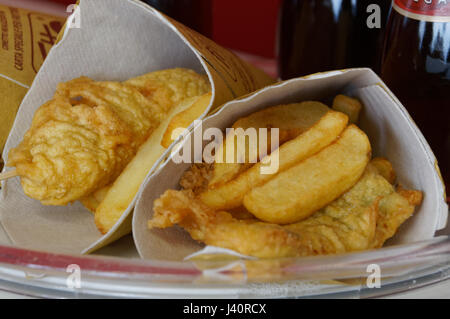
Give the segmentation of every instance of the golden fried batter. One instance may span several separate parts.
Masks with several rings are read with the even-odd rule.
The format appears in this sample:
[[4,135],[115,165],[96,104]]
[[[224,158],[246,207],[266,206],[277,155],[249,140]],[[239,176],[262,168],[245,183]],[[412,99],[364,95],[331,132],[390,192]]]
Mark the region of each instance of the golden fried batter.
[[211,179],[213,175],[214,165],[205,163],[196,164],[192,165],[191,169],[185,172],[182,177],[180,181],[180,185],[184,189],[193,191],[195,195],[197,195],[207,190],[208,188],[208,184]]
[[133,143],[139,145],[143,143],[150,134],[152,130],[158,126],[160,121],[160,117],[164,116],[162,109],[152,98],[146,98],[134,87],[124,84],[116,82],[96,82],[87,78],[83,77],[65,83],[59,84],[55,96],[56,99],[60,98],[69,102],[74,105],[83,104],[94,108],[100,105],[106,105],[133,133]]
[[93,107],[83,104],[73,106],[69,101],[60,98],[56,98],[41,107],[36,114],[30,129],[26,134],[22,143],[17,148],[10,150],[8,166],[15,166],[21,180],[24,191],[28,196],[39,200],[48,205],[64,205],[92,192],[96,189],[105,186],[115,178],[134,155],[137,147],[133,141],[134,135],[130,128],[108,107],[104,105]]
[[263,258],[292,257],[326,254],[333,254],[363,250],[381,246],[413,212],[415,207],[420,202],[421,192],[409,191],[405,199],[405,191],[395,192],[394,188],[378,171],[375,166],[369,165],[363,177],[354,187],[334,202],[311,217],[299,223],[283,226],[261,222],[255,219],[238,220],[226,212],[216,212],[197,199],[191,190],[179,191],[170,190],[154,203],[154,217],[149,222],[149,227],[165,228],[178,224],[187,230],[194,239],[211,245],[227,248],[248,255]]
[[385,242],[385,241],[394,236],[400,226],[413,214],[415,207],[421,204],[423,197],[423,193],[418,191],[404,190],[400,187],[397,192],[391,194],[380,201],[379,211],[379,215],[377,222],[376,235],[372,247],[375,248],[381,248]]
[[59,85],[53,99],[39,108],[34,117],[31,127],[18,147],[10,151],[8,166],[15,166],[21,180],[24,191],[28,196],[39,200],[46,205],[64,205],[85,197],[113,182],[135,155],[138,149],[158,126],[168,113],[180,100],[208,92],[210,88],[207,78],[187,69],[174,69],[155,72],[123,83],[113,82],[97,82],[85,77],[73,80]]
[[125,84],[135,87],[142,95],[155,101],[161,108],[161,113],[165,114],[175,105],[180,103],[184,100],[194,97],[203,95],[211,91],[211,87],[209,82],[206,77],[188,69],[176,68],[178,69],[165,70],[149,73],[126,81]]

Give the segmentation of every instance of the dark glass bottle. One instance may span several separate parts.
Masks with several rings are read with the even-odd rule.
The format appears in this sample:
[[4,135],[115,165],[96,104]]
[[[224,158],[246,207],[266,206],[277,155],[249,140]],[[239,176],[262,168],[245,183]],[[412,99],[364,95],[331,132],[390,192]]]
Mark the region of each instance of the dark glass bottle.
[[450,2],[434,0],[435,1],[395,0],[393,9],[389,19],[382,64],[382,78],[407,109],[427,139],[438,159],[447,188],[450,187]]
[[[280,77],[286,79],[324,71],[353,67],[370,67],[379,72],[379,59],[381,48],[383,32],[391,4],[391,0],[283,0],[280,17],[278,61]],[[378,23],[373,26],[373,13],[377,14]],[[379,7],[375,11],[369,6],[377,3]]]
[[147,3],[156,9],[196,31],[210,38],[212,37],[212,0],[140,0]]

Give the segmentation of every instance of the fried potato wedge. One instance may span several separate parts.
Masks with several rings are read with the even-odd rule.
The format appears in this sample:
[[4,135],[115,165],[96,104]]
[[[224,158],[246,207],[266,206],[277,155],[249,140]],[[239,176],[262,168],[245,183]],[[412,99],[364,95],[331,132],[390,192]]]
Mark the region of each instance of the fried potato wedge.
[[[265,109],[238,120],[232,127],[233,129],[241,128],[245,130],[249,128],[253,128],[257,129],[262,128],[279,128],[279,146],[303,133],[312,126],[323,116],[330,110],[327,106],[319,102],[304,102],[302,103],[275,106]],[[258,161],[252,154],[259,154],[259,145],[252,145],[257,150],[251,149],[248,143],[245,146],[245,154],[238,153],[238,144],[237,137],[234,135],[234,143],[229,143],[229,135],[217,152],[216,157],[216,162],[213,177],[210,182],[210,187],[213,188],[221,185],[231,180],[250,167]],[[226,158],[226,149],[227,141],[235,150],[234,163],[227,163]],[[271,149],[271,141],[269,140],[267,144],[267,155]],[[243,163],[239,163],[237,159],[244,159]],[[269,139],[271,134],[268,134]]]
[[161,144],[163,147],[168,148],[175,140],[179,135],[178,133],[183,131],[183,129],[187,129],[191,124],[203,114],[208,107],[210,103],[212,97],[212,93],[208,93],[198,97],[197,96],[188,108],[174,116],[169,124],[167,129],[162,139]]
[[337,95],[334,100],[332,108],[337,111],[347,114],[349,117],[350,123],[354,124],[358,123],[360,115],[360,113],[362,109],[362,105],[359,100],[343,95]]
[[[383,174],[387,170],[379,171],[381,162],[384,168],[390,167],[395,175],[391,165],[385,158],[375,158],[369,164],[363,176],[357,184],[335,201],[304,221],[284,227],[289,230],[304,235],[309,232],[326,234],[321,229],[329,226],[340,241],[333,241],[333,247],[343,246],[344,251],[356,251],[373,248],[381,248],[387,239],[391,238],[402,224],[412,215],[415,209],[422,202],[422,192],[413,190],[395,189],[393,185],[387,180]],[[367,215],[366,207],[375,205],[375,215]],[[349,229],[354,230],[349,233]]]
[[[280,148],[270,155],[268,155],[268,162],[278,161],[278,173],[282,172],[309,157],[315,154],[336,140],[346,127],[348,122],[348,118],[345,114],[333,111],[329,111],[314,125],[296,138],[281,145]],[[236,208],[242,205],[244,196],[254,188],[261,185],[274,178],[277,174],[263,174],[261,170],[263,163],[259,162],[233,180],[213,189],[209,189],[200,195],[200,199],[211,208],[218,209],[229,209]]]
[[371,146],[368,138],[364,132],[353,124],[346,129],[338,140],[318,153],[293,167],[279,174],[264,185],[255,188],[245,195],[243,203],[246,208],[259,219],[268,222],[280,224],[286,224],[298,222],[308,217],[340,196],[354,185],[362,175],[371,157]]
[[80,201],[84,206],[86,208],[91,212],[95,214],[96,211],[99,206],[105,198],[108,192],[112,185],[108,185],[98,190],[92,194],[88,196],[81,199],[80,200]]
[[[104,234],[108,232],[116,223],[134,199],[141,185],[145,178],[159,158],[163,155],[166,150],[161,144],[162,137],[167,130],[169,124],[175,115],[186,109],[186,103],[182,102],[172,110],[166,119],[162,121],[161,125],[154,131],[148,139],[139,149],[137,154],[111,186],[103,200],[97,208],[95,214],[95,221],[98,229]],[[92,200],[90,203],[86,201],[85,202],[92,205]]]

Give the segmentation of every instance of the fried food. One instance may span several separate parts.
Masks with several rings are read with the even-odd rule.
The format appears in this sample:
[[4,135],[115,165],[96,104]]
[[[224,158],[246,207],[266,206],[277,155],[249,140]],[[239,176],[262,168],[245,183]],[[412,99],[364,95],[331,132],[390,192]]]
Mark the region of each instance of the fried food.
[[180,185],[183,189],[190,190],[196,195],[197,195],[207,190],[208,184],[212,177],[214,166],[211,164],[203,163],[199,163],[201,164],[196,164],[192,165],[191,169],[185,172],[182,177],[180,181]]
[[138,152],[116,180],[114,182],[95,211],[95,222],[98,228],[103,234],[108,232],[117,222],[125,211],[133,201],[142,183],[154,165],[167,149],[160,144],[162,137],[167,130],[169,124],[174,116],[187,107],[182,102],[171,111],[167,117],[140,148]]
[[[148,137],[153,129],[158,126],[159,121],[164,115],[163,107],[150,97],[145,97],[134,87],[118,82],[97,82],[85,77],[83,77],[59,84],[55,94],[55,100],[61,100],[66,101],[74,106],[79,105],[85,105],[91,108],[95,108],[101,105],[107,108],[113,113],[117,115],[118,120],[124,123],[133,133],[133,145],[135,149]],[[48,122],[45,117],[38,122]]]
[[309,247],[306,243],[294,233],[284,230],[282,226],[260,222],[254,219],[240,220],[233,218],[231,214],[223,211],[215,211],[193,197],[192,193],[179,191],[169,190],[159,199],[154,202],[154,218],[147,223],[150,228],[164,228],[179,225],[189,232],[192,238],[209,245],[231,249],[246,255],[263,258],[297,256],[301,254],[303,247]]
[[[147,150],[147,155],[141,150],[139,152],[141,160],[144,160],[145,156],[148,156],[152,152],[152,148],[154,147],[155,153],[153,157],[164,152],[164,148],[168,148],[172,143],[167,136],[176,137],[175,133],[178,124],[185,125],[184,129],[191,124],[187,123],[188,119],[184,114],[188,110],[189,120],[193,121],[198,117],[190,117],[201,107],[206,109],[209,105],[211,96],[211,92],[202,96],[188,98],[179,103],[179,106],[175,108],[172,114],[176,112],[181,112],[172,117],[169,113],[170,124],[168,125],[161,144],[162,148],[157,145],[153,145],[156,137],[149,143],[148,147],[141,146],[141,149],[145,149]],[[108,185],[103,188],[80,200],[86,208],[88,208],[91,212],[95,212],[106,197],[107,194],[112,185]],[[151,160],[144,165],[130,165],[134,167],[139,167],[143,175],[146,168],[151,169]],[[110,223],[99,222],[99,224],[111,224]],[[164,127],[166,126],[163,121],[161,125]],[[182,128],[178,133],[182,134]],[[110,220],[114,220],[117,218],[113,218]],[[135,160],[138,160],[137,155]]]
[[332,108],[337,111],[347,114],[349,117],[350,123],[355,124],[357,124],[359,120],[361,109],[362,111],[362,105],[359,100],[343,95],[337,95],[334,100]]
[[168,115],[175,105],[184,99],[205,94],[211,89],[206,78],[190,70],[182,69],[174,69],[155,72],[123,83],[115,82],[97,82],[85,77],[73,80],[59,85],[53,99],[45,104],[36,112],[30,129],[26,134],[22,143],[17,148],[10,150],[8,166],[14,166],[21,180],[25,194],[40,201],[46,205],[66,205],[81,198],[87,200],[91,194],[115,181],[127,165],[132,160],[139,148]]
[[251,213],[261,220],[268,222],[280,224],[287,224],[300,221],[310,216],[315,212],[332,202],[353,186],[359,180],[371,158],[371,146],[368,138],[365,133],[352,124],[342,134],[336,142],[314,155],[285,171],[280,173],[262,186],[254,188],[244,196],[243,204]]
[[97,209],[103,201],[105,198],[108,192],[112,185],[108,185],[96,191],[88,196],[81,199],[80,198],[80,202],[84,205],[83,206],[93,213],[95,213]]
[[197,119],[203,114],[208,107],[210,103],[212,97],[212,93],[208,93],[201,96],[193,98],[193,100],[188,100],[188,107],[173,117],[170,122],[165,133],[164,134],[161,143],[162,147],[168,148],[182,133],[186,129]]
[[[380,247],[414,211],[415,206],[420,204],[422,194],[417,191],[395,191],[394,187],[379,173],[375,165],[369,164],[362,178],[351,189],[338,199],[309,218],[301,222],[284,226],[262,222],[256,219],[239,220],[226,212],[212,209],[197,199],[191,190],[177,191],[170,190],[154,203],[154,215],[148,224],[149,228],[166,228],[178,224],[190,233],[191,237],[206,244],[230,249],[246,255],[263,258],[300,257],[305,256],[342,253]],[[392,214],[399,217],[392,220]]]
[[[144,96],[151,99],[161,106],[162,110],[161,114],[166,114],[173,106],[178,105],[184,100],[188,98],[201,96],[211,91],[211,86],[206,76],[199,74],[192,70],[181,68],[174,69],[164,70],[149,73],[130,79],[124,83],[134,87]],[[164,116],[159,119],[164,120]]]
[[134,155],[138,146],[135,140],[143,139],[142,134],[137,134],[110,108],[104,105],[94,107],[84,104],[72,104],[69,99],[56,98],[45,104],[37,111],[30,129],[26,134],[22,143],[16,148],[10,151],[7,166],[14,166],[21,177],[22,186],[26,195],[40,201],[46,205],[65,205],[89,194],[99,188],[106,186],[116,178]]
[[[254,128],[269,128],[280,127],[281,146],[271,152],[267,150],[267,156],[255,158],[250,145],[245,145],[245,154],[238,153],[235,158],[245,157],[244,163],[230,164],[196,164],[184,174],[180,182],[182,191],[168,190],[154,203],[152,219],[148,223],[149,228],[165,228],[178,225],[185,229],[194,239],[209,245],[230,249],[242,254],[262,258],[298,257],[352,252],[381,247],[413,213],[422,200],[422,192],[394,187],[396,176],[391,163],[382,157],[371,160],[371,146],[367,135],[354,125],[347,126],[350,117],[352,122],[357,122],[361,108],[359,101],[343,96],[337,96],[333,107],[337,112],[319,104],[310,103],[275,107],[266,112],[262,111],[236,122],[233,127]],[[279,170],[274,174],[263,175],[260,168],[279,157]],[[226,158],[225,141],[216,156],[216,161]],[[303,124],[291,122],[293,112],[304,120]],[[285,119],[281,114],[289,114]],[[257,163],[250,162],[257,158]]]
[[[278,173],[283,172],[320,151],[337,139],[344,130],[348,122],[347,116],[342,113],[333,111],[328,111],[317,123],[294,139],[281,145],[274,153],[268,156],[270,161],[279,161],[279,166]],[[215,209],[229,209],[236,208],[242,205],[245,196],[254,188],[262,185],[275,177],[275,174],[265,174],[261,173],[262,162],[259,162],[244,172],[234,179],[220,186],[208,190],[200,195],[200,199],[208,206]]]
[[[349,191],[332,203],[303,222],[285,226],[290,230],[299,233],[306,231],[317,232],[316,228],[326,224],[333,229],[338,236],[346,251],[354,251],[372,248],[380,248],[386,240],[393,236],[402,223],[412,215],[416,206],[421,203],[421,192],[415,191],[409,191],[411,195],[406,195],[399,190],[397,191],[380,173],[378,164],[387,160],[374,158],[368,166],[361,180]],[[367,207],[375,208],[375,224],[372,220],[372,212],[368,213]],[[365,230],[362,232],[346,232],[356,229]],[[409,202],[409,198],[416,196],[417,200]],[[398,217],[392,219],[394,215]]]
[[[242,128],[244,130],[251,128],[259,129],[260,128],[279,128],[279,145],[293,139],[307,130],[317,122],[330,110],[327,106],[319,102],[304,102],[302,103],[275,106],[265,109],[238,120],[232,127],[234,129]],[[245,147],[238,148],[239,142],[237,136],[228,136],[219,149],[216,155],[216,159],[214,175],[210,183],[210,189],[220,186],[233,179],[242,172],[249,168],[259,159],[265,155],[270,153],[272,141],[268,140],[266,154],[260,154],[259,149],[259,142],[255,145],[249,145],[247,139]],[[226,149],[230,147],[234,148],[234,160],[232,164],[227,159]],[[268,132],[268,139],[272,136]],[[241,154],[244,150],[245,154]],[[225,147],[228,143],[229,146]]]
[[391,194],[380,201],[379,210],[379,217],[377,221],[376,234],[372,247],[375,248],[381,248],[387,240],[394,236],[399,228],[407,219],[411,217],[414,212],[415,207],[421,204],[423,197],[422,192],[410,190],[405,190],[400,187],[397,192]]
[[396,174],[391,163],[386,159],[384,158],[376,158],[371,161],[372,166],[376,168],[378,171],[389,183],[394,184],[394,183],[396,179]]

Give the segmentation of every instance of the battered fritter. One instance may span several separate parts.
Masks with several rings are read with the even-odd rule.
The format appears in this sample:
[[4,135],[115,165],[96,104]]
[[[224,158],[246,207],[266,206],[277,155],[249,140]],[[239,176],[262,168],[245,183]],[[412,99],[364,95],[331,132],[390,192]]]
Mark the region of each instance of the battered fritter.
[[155,72],[122,83],[116,82],[96,82],[86,77],[82,77],[59,85],[53,99],[39,108],[34,117],[31,127],[25,136],[23,142],[9,153],[8,166],[15,167],[22,183],[25,194],[47,205],[65,205],[89,195],[114,181],[134,156],[139,148],[167,115],[170,110],[183,99],[201,95],[211,90],[207,78],[187,69],[174,69]]
[[[149,227],[166,228],[178,224],[191,234],[192,238],[206,244],[231,249],[246,255],[263,258],[295,257],[344,253],[382,247],[385,241],[394,235],[399,227],[413,214],[415,207],[422,201],[422,193],[417,191],[395,190],[394,186],[389,183],[378,169],[377,165],[369,164],[364,175],[356,185],[341,197],[309,218],[301,222],[284,226],[262,222],[256,219],[239,219],[227,212],[213,210],[196,198],[192,190],[175,191],[170,189],[154,203],[154,216],[149,222]],[[192,171],[200,181],[205,178],[201,169]],[[197,181],[190,184],[195,186],[201,182]],[[192,172],[188,178],[193,180]]]

